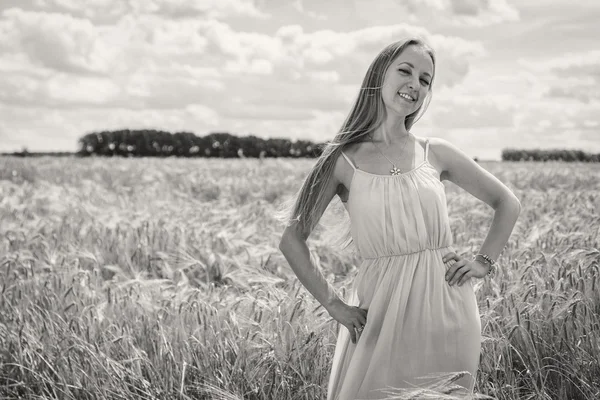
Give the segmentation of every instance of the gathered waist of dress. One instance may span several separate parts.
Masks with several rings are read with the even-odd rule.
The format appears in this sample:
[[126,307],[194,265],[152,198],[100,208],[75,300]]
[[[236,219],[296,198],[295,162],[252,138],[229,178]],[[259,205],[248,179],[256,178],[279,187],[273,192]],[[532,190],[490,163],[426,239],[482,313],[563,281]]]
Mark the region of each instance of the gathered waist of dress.
[[402,253],[390,254],[386,254],[369,257],[362,257],[364,260],[379,259],[379,258],[392,257],[406,256],[426,251],[430,250],[428,251],[440,250],[452,247],[454,245],[444,245],[446,246],[436,247],[424,248],[414,251]]

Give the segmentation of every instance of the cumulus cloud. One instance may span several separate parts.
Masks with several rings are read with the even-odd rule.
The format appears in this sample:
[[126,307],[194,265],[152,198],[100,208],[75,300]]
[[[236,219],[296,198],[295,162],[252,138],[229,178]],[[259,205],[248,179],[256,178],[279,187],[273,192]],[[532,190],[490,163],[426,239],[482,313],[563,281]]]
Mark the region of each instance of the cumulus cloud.
[[481,43],[437,34],[432,34],[423,28],[405,24],[371,27],[348,32],[337,32],[329,30],[322,30],[305,34],[300,26],[281,27],[274,37],[282,43],[275,45],[283,50],[277,57],[281,65],[288,72],[295,71],[303,75],[305,70],[336,71],[339,82],[348,83],[359,82],[377,53],[387,45],[402,38],[413,37],[420,37],[434,47],[440,63],[438,84],[451,86],[462,79],[467,72],[469,63],[474,59],[482,56],[485,52]]
[[123,107],[138,109],[147,108],[160,108],[164,109],[184,107],[189,104],[213,104],[214,97],[224,90],[223,84],[220,80],[221,72],[212,68],[186,65],[163,65],[152,62],[148,62],[133,72],[121,78],[122,95],[120,99],[106,104],[107,108],[116,105]]
[[592,50],[583,52],[572,52],[564,54],[559,57],[554,57],[546,60],[536,61],[521,59],[519,63],[540,76],[547,84],[546,96],[550,98],[559,98],[572,99],[584,103],[589,103],[593,101],[600,101],[600,50]]
[[129,8],[127,1],[113,0],[89,0],[85,2],[74,0],[35,0],[35,4],[37,9],[44,11],[67,13],[80,17],[92,19],[114,19],[126,14]]
[[254,59],[250,61],[244,59],[240,59],[235,61],[228,61],[225,66],[225,71],[232,73],[257,74],[255,75],[268,75],[272,74],[273,70],[273,65],[270,60],[260,59]]
[[[145,107],[158,108],[181,107],[187,104],[208,101],[226,106],[229,90],[241,91],[247,97],[268,107],[274,101],[291,107],[337,109],[348,107],[349,99],[340,85],[358,85],[373,57],[386,45],[400,37],[416,35],[425,38],[436,48],[440,62],[438,85],[451,86],[466,74],[470,60],[481,55],[484,51],[480,43],[430,33],[425,29],[404,24],[369,28],[346,32],[321,30],[306,34],[300,26],[283,26],[273,36],[254,32],[239,32],[222,22],[214,20],[192,19],[177,21],[151,15],[126,16],[113,25],[98,27],[86,19],[61,14],[12,9],[4,11],[0,29],[13,35],[0,43],[15,55],[20,51],[39,67],[73,75],[71,80],[58,75],[44,83],[36,82],[34,78],[15,77],[25,88],[19,97],[21,102],[31,101],[57,105],[61,94],[65,104],[75,103],[138,108]],[[302,85],[325,85],[328,90],[311,91]],[[256,82],[251,76],[270,78]],[[98,77],[77,78],[92,74]],[[5,93],[15,88],[7,87]]]
[[109,68],[116,55],[108,44],[98,39],[99,31],[90,21],[62,14],[24,11],[17,8],[13,8],[3,11],[0,23],[0,48],[8,52],[23,52],[33,61],[43,66],[63,71],[69,71],[79,73],[105,73]]
[[179,17],[183,16],[187,17],[197,15],[210,19],[223,18],[234,15],[248,16],[258,18],[268,18],[269,15],[263,11],[259,10],[251,0],[129,0],[130,7],[137,13],[151,13],[164,16]]
[[359,0],[354,3],[359,13],[364,13],[366,18],[376,19],[382,13],[399,16],[403,19],[408,19],[412,22],[421,23],[434,20],[457,26],[480,27],[495,24],[518,21],[519,17],[518,9],[510,5],[507,0],[495,0],[491,1],[475,0],[382,0],[375,2],[368,0]]
[[54,11],[70,13],[76,16],[96,20],[114,20],[129,14],[152,14],[176,18],[201,17],[209,19],[218,18],[226,18],[232,16],[243,16],[263,19],[270,17],[267,13],[257,8],[252,0],[86,0],[85,2],[77,0],[35,0],[36,7],[45,11]]
[[25,11],[15,8],[3,11],[0,24],[0,49],[4,50],[0,58],[0,70],[7,79],[0,82],[0,98],[8,103],[14,103],[60,107],[78,105],[141,107],[175,107],[209,99],[211,91],[222,90],[221,74],[216,67],[203,66],[200,58],[204,53],[208,40],[196,33],[197,23],[188,22],[178,23],[154,17],[124,17],[118,24],[99,28],[88,20],[63,14]]
[[[242,72],[243,68],[234,65],[248,66],[246,72],[263,74],[272,73],[282,78],[290,78],[295,79],[305,77],[309,79],[318,76],[345,83],[354,82],[361,79],[375,55],[387,45],[403,37],[416,36],[422,37],[433,45],[443,64],[440,85],[451,85],[462,78],[467,71],[469,62],[485,53],[481,43],[466,40],[456,37],[450,37],[430,33],[424,28],[403,24],[365,28],[347,32],[338,32],[330,30],[318,30],[307,34],[299,25],[286,26],[279,28],[274,36],[256,33],[235,31],[225,23],[214,21],[198,25],[198,29],[208,40],[207,46],[213,55],[217,53],[228,60],[231,72]],[[261,68],[252,68],[253,62],[261,62]],[[272,66],[268,68],[267,61]]]
[[573,99],[584,103],[588,103],[594,99],[600,99],[600,88],[598,87],[598,83],[588,80],[580,80],[570,85],[565,85],[565,83],[557,84],[554,86],[549,88],[547,96],[553,98]]
[[121,91],[119,86],[110,79],[103,77],[87,77],[69,76],[65,74],[57,74],[45,84],[45,90],[49,99],[57,105],[75,104],[79,105],[92,104],[105,104],[117,99]]
[[477,26],[484,26],[489,24],[506,22],[511,21],[515,21],[519,19],[519,14],[517,9],[509,4],[506,0],[483,1],[479,0],[451,0],[445,3],[445,8],[453,13],[456,17],[456,23]]
[[430,117],[438,128],[474,129],[486,127],[492,125],[499,128],[517,127],[518,115],[524,113],[528,115],[531,104],[535,103],[542,99],[547,87],[537,76],[527,71],[491,73],[486,69],[474,68],[467,73],[460,83],[453,87],[444,87],[435,89],[430,107]]
[[489,127],[490,121],[494,121],[494,126],[499,127],[511,127],[515,124],[513,119],[517,106],[513,104],[507,106],[501,97],[457,94],[454,93],[449,96],[445,96],[440,99],[438,95],[430,107],[431,117],[435,125],[440,127],[457,128],[484,128]]
[[[306,31],[299,25],[282,26],[269,33],[237,29],[220,19],[230,16],[266,17],[250,1],[223,1],[206,11],[200,1],[126,1],[127,10],[118,9],[119,16],[113,22],[97,23],[99,16],[81,3],[70,0],[39,0],[39,12],[15,8],[5,10],[0,19],[0,71],[7,79],[0,81],[0,101],[13,111],[15,116],[3,130],[41,140],[40,128],[47,134],[63,134],[71,141],[90,130],[152,127],[170,130],[189,130],[201,134],[214,128],[239,132],[322,140],[338,130],[352,102],[356,97],[360,83],[371,61],[384,46],[403,37],[419,36],[432,45],[437,53],[436,92],[455,87],[469,74],[471,63],[486,54],[481,42],[433,33],[424,28],[407,24],[397,24],[336,31],[329,29]],[[488,115],[498,108],[498,101],[478,103],[479,109],[474,109],[470,126],[481,126]],[[94,0],[99,13],[110,16],[111,0]],[[450,122],[452,111],[442,111],[437,114],[438,121]],[[31,110],[45,116],[35,123],[27,123]],[[182,18],[185,13],[198,18]]]
[[415,131],[427,136],[439,136],[450,140],[469,154],[483,158],[499,158],[501,149],[506,147],[529,148],[573,148],[587,150],[598,148],[600,117],[600,101],[593,99],[585,103],[572,99],[557,98],[548,96],[550,87],[566,81],[566,77],[557,77],[552,68],[543,69],[539,63],[536,70],[509,68],[508,72],[502,68],[491,74],[489,70],[472,69],[460,84],[453,88],[446,87],[435,91],[431,105],[422,120],[417,123]]
[[291,2],[292,7],[297,11],[302,14],[304,14],[312,18],[320,20],[326,20],[328,19],[326,15],[324,14],[317,13],[313,11],[307,10],[305,9],[303,0],[295,0]]
[[565,130],[574,130],[578,131],[593,130],[597,133],[597,137],[600,139],[596,126],[600,121],[600,102],[596,101],[584,104],[573,102],[558,102],[552,99],[546,98],[531,103],[527,109],[521,110],[516,113],[516,127],[519,131],[529,134],[533,133],[537,136],[550,137],[555,136],[564,138]]

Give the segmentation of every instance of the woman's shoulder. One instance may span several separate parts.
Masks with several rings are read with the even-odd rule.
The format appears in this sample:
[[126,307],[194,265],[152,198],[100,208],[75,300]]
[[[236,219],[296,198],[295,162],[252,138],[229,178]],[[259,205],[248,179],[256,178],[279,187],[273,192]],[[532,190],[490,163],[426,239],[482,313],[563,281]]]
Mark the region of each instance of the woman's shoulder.
[[425,147],[427,142],[429,143],[428,152],[428,158],[429,162],[439,170],[444,171],[447,167],[447,160],[446,160],[449,155],[449,148],[454,146],[450,142],[445,139],[439,137],[430,136],[426,137],[416,137],[423,147]]
[[442,142],[445,142],[445,139],[433,136],[421,136],[413,135],[418,142],[424,146],[425,146],[426,142],[429,142],[429,147],[433,146],[443,144]]
[[421,137],[415,136],[415,137],[419,142],[422,146],[426,146],[426,143],[429,142],[429,153],[433,152],[435,155],[447,152],[451,148],[455,148],[455,146],[447,140],[439,137],[429,136],[425,137]]
[[[354,159],[362,143],[355,142],[346,144],[341,146],[341,151],[338,156],[336,162],[336,174],[342,175],[346,175],[346,170],[352,171],[354,163]],[[352,163],[352,165],[349,164]]]
[[472,161],[472,159],[461,149],[448,140],[440,137],[428,137],[429,141],[429,161],[443,171],[447,171],[452,168],[452,166],[457,164]]

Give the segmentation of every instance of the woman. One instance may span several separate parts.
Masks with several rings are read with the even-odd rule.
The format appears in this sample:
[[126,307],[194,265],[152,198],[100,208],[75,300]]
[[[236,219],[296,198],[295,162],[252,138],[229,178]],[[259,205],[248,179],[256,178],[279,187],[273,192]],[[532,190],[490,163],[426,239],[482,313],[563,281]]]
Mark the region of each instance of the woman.
[[[520,202],[506,186],[449,142],[440,138],[420,138],[410,132],[411,127],[422,114],[430,101],[435,73],[435,56],[433,51],[420,39],[410,39],[388,45],[373,61],[364,78],[358,97],[340,131],[326,147],[298,193],[279,247],[301,282],[343,328],[339,331],[328,388],[328,400],[381,399],[386,397],[385,389],[426,387],[434,381],[420,378],[425,375],[467,371],[456,383],[469,395],[473,391],[480,353],[481,329],[478,308],[471,278],[482,278],[495,270],[495,262],[507,242],[521,209]],[[351,221],[351,238],[355,243],[362,259],[348,299],[340,300],[334,289],[311,263],[306,240],[335,194],[343,201]],[[455,253],[448,219],[443,181],[448,179],[495,209],[491,228],[480,250],[473,259],[464,258]]]

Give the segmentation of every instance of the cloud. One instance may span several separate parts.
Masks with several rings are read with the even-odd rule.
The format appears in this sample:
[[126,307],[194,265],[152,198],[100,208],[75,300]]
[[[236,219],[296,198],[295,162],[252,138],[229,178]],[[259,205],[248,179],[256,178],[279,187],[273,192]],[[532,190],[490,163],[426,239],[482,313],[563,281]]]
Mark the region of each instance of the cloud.
[[580,52],[572,52],[564,54],[558,57],[554,57],[544,60],[534,60],[520,59],[519,64],[536,73],[540,79],[545,81],[547,85],[545,96],[549,98],[556,98],[571,99],[583,103],[587,103],[600,100],[600,49]]
[[[436,80],[436,87],[451,87],[462,80],[469,69],[469,62],[485,53],[481,44],[457,38],[431,34],[424,29],[407,25],[397,25],[367,28],[348,32],[338,32],[322,30],[306,34],[300,26],[286,26],[279,29],[273,38],[256,34],[236,33],[225,25],[219,23],[217,28],[223,30],[229,50],[224,55],[245,63],[249,60],[262,58],[271,62],[272,74],[267,80],[251,76],[253,69],[226,69],[228,87],[234,88],[236,93],[243,93],[244,102],[251,104],[259,104],[263,107],[285,106],[291,109],[344,111],[348,110],[357,93],[364,75],[373,58],[387,45],[401,37],[417,35],[422,37],[435,46],[439,64]],[[219,109],[227,107],[230,95],[226,88],[222,93],[213,98],[213,104],[219,104]],[[243,52],[231,49],[244,48]]]
[[[0,27],[14,35],[1,43],[14,58],[23,53],[39,71],[59,71],[43,83],[30,76],[23,76],[13,69],[11,75],[22,89],[17,96],[21,104],[61,106],[88,105],[133,108],[172,108],[194,103],[208,102],[226,107],[231,91],[242,93],[247,102],[252,101],[267,107],[277,104],[305,109],[346,109],[350,100],[344,85],[358,86],[371,60],[384,46],[400,37],[415,35],[423,37],[436,47],[440,64],[437,86],[451,86],[461,80],[468,70],[469,62],[484,53],[482,44],[458,38],[431,34],[423,28],[406,25],[375,27],[346,32],[322,30],[306,34],[300,26],[283,26],[272,36],[260,33],[235,31],[227,24],[214,20],[193,20],[177,21],[149,15],[123,17],[116,24],[98,27],[88,20],[68,15],[10,9],[4,12]],[[5,84],[3,100],[9,102],[9,93],[16,87]],[[306,90],[315,85],[322,85],[328,90]],[[0,70],[6,57],[0,57]],[[256,81],[252,76],[269,78]]]
[[460,25],[483,26],[491,24],[495,24],[512,21],[517,21],[519,18],[519,13],[517,9],[508,4],[506,0],[451,0],[445,3],[445,11],[451,11],[452,14],[457,17],[454,21],[455,24]]
[[259,120],[282,121],[305,121],[313,118],[313,113],[309,110],[305,108],[295,108],[284,105],[273,105],[266,107],[263,105],[250,103],[238,97],[231,99],[230,104],[221,111],[221,117],[230,118],[234,120]]
[[[216,127],[248,132],[251,128],[256,134],[318,139],[336,133],[358,92],[360,83],[371,61],[388,44],[406,36],[421,36],[435,48],[438,59],[436,90],[453,87],[468,75],[470,63],[486,53],[481,42],[430,33],[427,29],[406,24],[372,27],[339,32],[328,29],[306,32],[299,24],[280,27],[272,34],[236,30],[225,22],[206,17],[174,19],[156,12],[165,2],[155,1],[139,5],[137,13],[131,12],[110,23],[100,23],[81,14],[31,11],[14,8],[3,11],[0,22],[0,71],[7,79],[0,81],[0,102],[8,106],[15,115],[3,129],[48,146],[59,143],[45,140],[42,132],[52,135],[64,135],[66,143],[91,130],[147,127],[198,132]],[[75,10],[80,4],[69,0],[45,0],[48,11],[60,6],[63,11]],[[34,123],[28,121],[32,114],[24,109],[34,110],[44,116]],[[192,3],[176,2],[173,7],[193,7]],[[109,8],[110,0],[97,1]]]
[[[210,93],[222,89],[219,70],[215,67],[202,66],[201,57],[207,44],[207,39],[197,34],[198,22],[185,22],[177,23],[154,17],[125,17],[115,25],[99,28],[87,20],[54,13],[29,12],[14,8],[4,11],[0,26],[0,38],[0,49],[5,50],[0,57],[0,70],[7,79],[0,82],[0,100],[11,103],[58,107],[89,105],[112,107],[117,106],[136,108],[147,106],[154,107],[175,107],[210,99]],[[258,63],[255,68],[265,67]]]
[[66,104],[75,104],[80,105],[89,103],[94,104],[104,104],[113,101],[117,98],[121,91],[119,86],[109,78],[101,77],[79,77],[69,76],[65,74],[57,74],[49,81],[44,85],[48,99],[57,104],[65,105]]
[[176,17],[180,17],[201,16],[207,19],[216,19],[225,18],[234,15],[258,18],[267,18],[270,16],[263,11],[259,10],[251,0],[129,0],[130,5],[136,13],[150,13],[163,16]]
[[343,112],[337,111],[333,112],[329,111],[313,110],[310,113],[310,117],[302,120],[291,119],[287,120],[275,119],[264,119],[256,120],[238,119],[230,118],[227,123],[223,124],[223,128],[227,131],[240,135],[253,134],[260,137],[270,137],[311,140],[317,142],[323,142],[331,139],[340,128],[345,116]]
[[[280,110],[286,107],[292,115],[306,115],[301,112],[317,110],[328,111],[347,110],[358,88],[357,86],[352,86],[321,82],[308,84],[304,79],[291,80],[278,80],[271,77],[266,79],[260,76],[234,76],[229,78],[228,85],[229,89],[212,96],[212,104],[220,110],[224,110],[231,117],[235,117],[236,113],[240,108],[232,107],[232,101],[237,101],[246,105],[251,105],[264,109]],[[246,116],[248,112],[242,111],[241,116]],[[241,107],[242,110],[248,107]]]
[[222,80],[223,72],[211,67],[199,67],[187,64],[167,63],[160,63],[149,61],[135,71],[120,78],[122,90],[121,98],[113,102],[105,104],[108,108],[117,105],[121,107],[138,109],[151,108],[174,109],[184,107],[189,104],[209,104],[214,103],[214,98],[226,89]]
[[185,112],[193,119],[201,121],[206,125],[212,127],[216,126],[220,118],[219,114],[213,109],[202,104],[188,104],[185,108]]
[[88,19],[115,19],[128,13],[129,8],[127,1],[113,0],[88,0],[85,2],[74,0],[35,0],[36,9],[42,11],[46,11],[73,14],[75,16]]
[[200,17],[207,19],[220,19],[232,16],[242,16],[262,19],[269,18],[268,14],[256,7],[253,1],[249,0],[86,0],[85,2],[77,0],[35,0],[36,7],[43,11],[53,11],[72,14],[76,16],[93,20],[116,20],[123,16],[131,14],[137,15],[150,14],[179,19],[179,18]]
[[318,13],[311,11],[305,9],[303,0],[293,0],[291,3],[292,7],[297,11],[302,14],[309,16],[311,18],[321,20],[326,20],[328,19],[326,15],[324,14]]
[[375,2],[368,0],[355,0],[356,12],[365,18],[374,20],[381,15],[395,15],[411,22],[420,24],[436,21],[456,26],[481,27],[508,22],[518,21],[520,17],[518,9],[512,6],[505,0],[382,0]]
[[486,54],[481,43],[437,34],[432,34],[423,28],[405,24],[371,27],[348,32],[337,32],[329,30],[322,30],[305,34],[300,26],[288,26],[280,28],[275,35],[281,42],[284,53],[278,57],[281,64],[288,72],[295,71],[304,77],[304,71],[312,69],[337,72],[339,82],[346,83],[360,82],[373,58],[387,45],[400,39],[414,36],[422,38],[433,46],[441,65],[439,69],[440,73],[436,79],[437,84],[451,86],[462,79],[467,72],[469,63],[473,60]]
[[566,82],[566,77],[559,78],[552,67],[542,68],[539,63],[536,70],[509,68],[480,68],[471,70],[459,85],[452,88],[446,87],[436,90],[431,104],[425,116],[415,125],[415,131],[428,136],[441,136],[451,141],[470,154],[485,158],[499,158],[501,149],[505,147],[528,148],[577,148],[585,150],[598,151],[600,140],[600,101],[596,98],[584,103],[572,99],[552,98],[548,96],[549,88],[558,83]]
[[336,83],[340,81],[340,77],[337,71],[333,70],[328,71],[321,71],[309,72],[305,75],[316,83],[320,82],[329,83]]
[[589,103],[592,99],[596,99],[600,98],[600,89],[595,82],[584,82],[580,81],[570,85],[566,85],[565,83],[557,84],[556,86],[550,87],[546,95],[551,98],[555,98],[574,99],[584,103]]
[[514,118],[513,134],[506,138],[513,143],[517,143],[513,147],[526,148],[574,148],[589,151],[600,151],[598,147],[600,140],[600,131],[597,127],[600,122],[600,101],[594,101],[584,104],[574,101],[560,101],[546,97],[528,102],[527,106],[516,111]]
[[225,66],[225,71],[232,73],[240,73],[262,75],[268,75],[272,74],[273,70],[273,65],[271,61],[263,59],[254,59],[250,61],[244,59],[234,61],[228,61]]
[[494,127],[512,127],[514,124],[513,118],[517,107],[513,104],[507,106],[502,98],[491,96],[465,95],[464,94],[458,95],[451,90],[449,94],[440,99],[438,95],[431,103],[430,108],[431,118],[436,126],[452,128],[486,128],[490,126],[490,121],[494,121]]
[[68,71],[76,73],[106,73],[110,68],[111,63],[117,55],[108,44],[98,39],[100,32],[90,21],[56,13],[29,12],[16,8],[11,8],[3,12],[0,22],[0,48],[8,52],[23,52],[34,62],[46,67],[62,71]]
[[[270,62],[274,68],[267,68],[280,78],[325,77],[321,73],[328,72],[327,79],[347,83],[360,81],[373,57],[387,45],[403,37],[416,36],[422,37],[435,47],[441,61],[445,63],[440,85],[451,85],[462,78],[467,71],[469,62],[485,53],[481,43],[466,40],[459,38],[433,34],[422,28],[404,24],[373,27],[346,32],[338,32],[330,30],[320,30],[306,34],[299,25],[284,26],[278,29],[274,36],[256,33],[234,31],[227,25],[221,22],[214,21],[199,28],[208,40],[208,48],[235,63],[248,66],[255,60],[262,60]],[[253,72],[251,67],[247,72]],[[233,68],[237,72],[242,70]],[[336,77],[332,78],[335,71]]]

